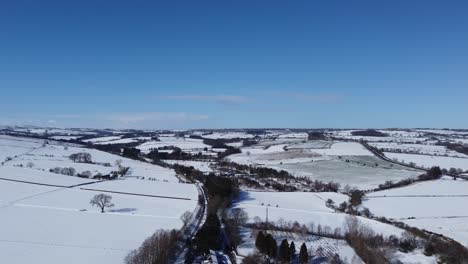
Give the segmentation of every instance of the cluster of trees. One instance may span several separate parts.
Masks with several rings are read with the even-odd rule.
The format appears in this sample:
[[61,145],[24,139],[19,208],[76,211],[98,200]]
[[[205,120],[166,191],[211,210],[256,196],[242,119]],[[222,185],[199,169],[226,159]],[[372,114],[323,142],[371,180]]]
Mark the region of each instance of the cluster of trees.
[[75,153],[70,155],[69,158],[71,160],[74,162],[79,163],[92,163],[92,157],[90,153],[82,152],[78,153]]
[[[195,154],[188,153],[181,150],[180,148],[171,146],[170,147],[166,146],[161,148],[155,149],[151,149],[149,153],[145,156],[149,158],[154,161],[153,162],[157,163],[161,160],[165,160],[169,159],[174,160],[187,160],[206,159],[210,159],[210,161],[213,157],[209,155],[205,155],[201,152],[199,152]],[[160,152],[161,149],[169,150],[173,150],[170,152]],[[207,147],[206,150],[204,151],[207,151]]]
[[[339,192],[340,184],[333,182],[326,183],[318,180],[312,180],[306,177],[296,177],[283,170],[280,171],[270,168],[249,166],[226,161],[220,161],[218,163],[220,170],[230,172],[234,171],[238,174],[243,175],[250,175],[245,177],[238,177],[241,182],[247,186],[259,189],[270,188],[282,192],[293,192],[299,190],[297,186],[302,186],[300,190],[302,191],[321,192]],[[259,183],[263,181],[263,185]],[[288,183],[296,183],[294,185]],[[282,181],[282,183],[277,181]]]
[[218,251],[223,249],[222,246],[221,227],[221,223],[218,217],[215,213],[210,213],[207,218],[204,224],[197,233],[195,237],[193,242],[195,250],[196,255],[208,254],[210,249]]
[[140,157],[141,150],[133,147],[128,147],[123,149],[122,156],[132,159],[139,159],[139,155]]
[[247,213],[242,209],[236,208],[228,212],[225,209],[222,216],[222,220],[225,226],[225,231],[227,234],[229,244],[229,248],[236,249],[242,242],[241,232],[240,228],[246,225],[248,218]]
[[126,256],[125,261],[126,264],[169,264],[174,263],[175,255],[177,251],[179,242],[182,240],[182,235],[180,231],[174,230],[168,231],[164,230],[160,230],[144,241],[142,245],[138,249],[133,251]]
[[281,218],[275,222],[268,222],[268,224],[262,221],[259,217],[254,217],[254,223],[245,225],[254,229],[265,229],[279,231],[283,232],[296,233],[304,235],[314,235],[318,236],[331,238],[336,239],[344,239],[341,228],[337,228],[333,229],[329,226],[315,225],[313,222],[308,225],[302,224],[296,221],[286,221]]
[[354,136],[359,136],[376,137],[387,137],[388,135],[379,131],[377,131],[372,129],[368,129],[366,130],[354,131],[350,133]]
[[[208,196],[208,209],[207,207],[208,217],[204,225],[197,234],[196,244],[197,252],[207,252],[208,249],[219,250],[229,250],[234,249],[241,243],[241,239],[239,235],[240,226],[245,224],[247,220],[247,215],[242,211],[228,211],[231,205],[232,201],[238,197],[239,191],[236,180],[211,174],[204,178],[204,187]],[[221,236],[220,224],[222,220],[225,227],[223,231],[227,236]],[[227,237],[227,241],[222,240],[223,237]],[[222,217],[220,222],[218,215]],[[223,243],[219,243],[221,239]]]
[[192,182],[197,181],[203,181],[205,176],[204,173],[196,169],[192,166],[185,166],[177,164],[173,164],[171,167],[173,168],[177,175],[181,175],[185,177],[188,181]]
[[241,150],[238,148],[230,146],[227,146],[226,150],[223,152],[218,153],[218,157],[217,155],[218,160],[221,160],[230,155],[241,153]]
[[451,150],[468,155],[468,145],[456,143],[450,142],[440,142],[440,141],[436,144],[439,145],[444,146]]
[[74,168],[70,167],[66,167],[62,168],[60,167],[57,167],[50,169],[49,172],[70,176],[75,176],[76,172],[76,170]]
[[[186,263],[192,263],[196,256],[208,254],[210,250],[224,250],[228,252],[236,247],[241,243],[241,239],[239,235],[239,227],[247,222],[247,215],[242,211],[238,211],[234,210],[230,212],[226,209],[231,206],[231,202],[236,199],[239,193],[238,184],[236,179],[219,176],[212,173],[206,176],[200,171],[192,167],[177,165],[172,166],[178,175],[182,175],[187,179],[191,181],[200,181],[204,183],[204,188],[208,196],[207,219],[202,227],[198,231],[193,241],[188,244],[189,251],[186,255]],[[221,222],[223,222],[225,228],[221,229]],[[221,215],[221,221],[219,218]]]
[[236,138],[228,139],[211,139],[203,138],[199,136],[189,136],[192,138],[196,138],[203,139],[203,143],[212,147],[213,148],[218,148],[227,149],[223,152],[219,152],[217,158],[220,160],[230,155],[234,154],[241,153],[240,149],[231,146],[225,145],[228,143],[237,142],[241,140],[241,139]]
[[242,141],[242,146],[245,147],[253,146],[253,145],[257,144],[257,141],[253,139],[245,139],[243,140]]
[[220,176],[215,175],[214,173],[210,173],[209,175],[205,177],[204,181],[204,185],[207,191],[210,198],[213,197],[218,196],[228,200],[230,204],[230,201],[238,197],[239,192],[239,188],[237,180],[232,178]]
[[328,199],[326,202],[326,206],[341,212],[347,213],[349,214],[362,216],[371,217],[371,213],[368,208],[359,208],[359,207],[362,203],[363,199],[365,196],[365,192],[361,190],[352,190],[347,193],[350,197],[348,202],[342,202],[341,204],[337,205],[332,201],[334,200]]
[[308,132],[308,140],[322,140],[326,139],[324,132],[320,131],[315,131],[317,132]]
[[393,236],[385,238],[380,235],[376,235],[371,229],[360,223],[356,217],[352,216],[348,216],[345,224],[346,240],[364,262],[369,263],[394,263],[386,258],[389,254],[385,251],[396,248],[403,252],[411,252],[418,248],[424,250],[424,254],[428,256],[437,255],[440,263],[465,264],[468,257],[468,249],[459,243],[453,240],[437,234],[424,230],[409,226],[405,223],[390,221],[382,217],[377,219],[380,222],[391,224],[406,231],[400,239]]
[[373,230],[361,224],[357,218],[353,216],[348,216],[346,219],[345,229],[346,227],[346,234],[345,238],[348,243],[355,251],[362,260],[366,263],[375,263],[390,264],[390,261],[386,257],[386,253],[385,251],[389,244],[389,241],[384,239],[382,235],[375,235]]
[[122,153],[122,149],[129,148],[134,148],[141,144],[142,143],[136,142],[130,142],[132,143],[113,144],[107,144],[91,145],[89,146],[99,150],[112,153],[119,155],[123,154]]
[[[298,262],[302,264],[304,263],[308,263],[309,258],[307,247],[304,242],[300,249],[299,255],[298,257],[295,245],[293,240],[290,245],[287,239],[283,239],[278,249],[276,240],[272,236],[271,234],[264,234],[263,231],[260,231],[257,236],[255,243],[255,245],[259,253],[267,257],[268,261],[276,259],[281,263],[289,263],[295,259],[297,255],[298,259]],[[252,260],[248,259],[242,263],[248,263]]]
[[230,201],[238,196],[239,192],[239,185],[237,179],[222,176],[218,176],[213,173],[206,175],[202,172],[196,169],[192,166],[186,166],[175,164],[172,167],[178,175],[182,175],[188,180],[193,182],[198,181],[203,182],[209,197],[213,198],[217,196],[224,200],[227,200],[230,204]]

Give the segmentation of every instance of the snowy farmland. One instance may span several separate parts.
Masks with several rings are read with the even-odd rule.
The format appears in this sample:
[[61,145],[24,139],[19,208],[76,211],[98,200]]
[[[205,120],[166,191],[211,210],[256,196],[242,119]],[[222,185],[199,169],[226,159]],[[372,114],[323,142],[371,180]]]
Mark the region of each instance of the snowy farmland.
[[[126,158],[80,145],[56,141],[83,135],[83,133],[53,135],[49,140],[0,135],[0,216],[5,224],[1,227],[0,256],[14,263],[22,263],[34,261],[52,263],[120,263],[129,251],[139,247],[142,241],[159,229],[181,229],[182,223],[180,216],[187,211],[199,211],[197,186],[185,183],[173,170],[145,162]],[[349,194],[329,192],[299,192],[315,190],[307,180],[301,178],[282,180],[273,177],[258,181],[259,185],[241,184],[241,194],[232,207],[244,209],[249,217],[242,236],[248,238],[239,248],[240,256],[254,252],[253,242],[256,225],[251,225],[265,220],[268,207],[268,222],[277,224],[297,222],[315,232],[344,234],[349,215],[326,206],[326,201],[331,198],[335,205],[350,201],[349,189],[353,188],[370,191],[389,180],[394,182],[417,177],[427,172],[383,159],[369,150],[351,134],[354,130],[326,131],[320,140],[307,140],[307,132],[274,130],[260,133],[227,131],[180,131],[176,133],[138,132],[124,136],[124,131],[99,131],[94,138],[86,137],[85,143],[91,143],[95,146],[103,144],[131,144],[114,148],[136,147],[141,150],[140,160],[151,160],[146,154],[155,148],[162,152],[171,152],[174,147],[187,153],[204,155],[177,160],[160,160],[168,164],[178,164],[194,168],[206,174],[210,173],[252,180],[261,173],[219,162],[216,158],[225,148],[213,148],[200,138],[217,139],[227,145],[239,148],[240,152],[224,158],[236,163],[287,171],[294,176],[327,182],[333,181],[341,185],[338,190]],[[379,192],[368,192],[360,209],[367,207],[374,216],[381,216],[447,236],[468,246],[468,232],[466,228],[468,187],[465,181],[445,177],[439,180],[423,182]],[[390,160],[398,155],[398,160],[426,167],[459,168],[466,170],[467,155],[448,148],[435,139],[428,136],[426,131],[380,130],[386,137],[359,137],[369,141],[369,145],[382,149]],[[278,241],[285,238],[298,244],[306,242],[312,255],[319,257],[320,248],[325,248],[327,258],[337,254],[356,263],[361,263],[352,248],[343,240],[311,235],[270,230]],[[386,237],[402,238],[404,230],[371,218],[358,216],[359,223]],[[423,246],[408,254],[392,249],[389,258],[407,263],[436,263],[435,257],[423,256]],[[102,214],[99,209],[90,206],[89,201],[94,195],[102,193],[110,195],[115,206]],[[123,167],[130,167],[124,176],[112,181],[102,181],[102,175],[113,175]],[[78,153],[88,153],[91,159],[82,163],[69,157]],[[72,176],[63,175],[63,168],[73,168]],[[451,136],[430,133],[453,143]],[[455,139],[463,139],[464,134],[457,134]],[[273,188],[266,183],[282,185]]]
[[[104,175],[119,169],[115,162],[120,159],[122,166],[131,167],[127,177],[152,177],[161,181],[167,181],[178,182],[174,172],[171,170],[143,162],[113,155],[99,150],[68,146],[50,144],[42,145],[42,142],[38,142],[33,148],[21,149],[24,153],[18,155],[11,160],[5,163],[5,168],[0,168],[0,170],[19,166],[24,168],[30,165],[29,169],[46,172],[55,167],[73,167],[78,174],[85,171],[89,171],[94,175],[100,173]],[[70,160],[69,156],[73,154],[83,152],[90,153],[93,163],[77,163]]]
[[183,150],[193,150],[202,151],[206,148],[211,148],[210,146],[203,143],[203,140],[199,139],[195,139],[182,137],[160,137],[158,141],[151,141],[144,143],[137,148],[146,153],[150,151],[151,149],[155,149],[165,147],[171,147],[169,146],[177,147]]
[[369,143],[373,146],[387,152],[403,152],[403,153],[407,152],[413,154],[431,155],[442,156],[468,158],[468,155],[456,152],[457,151],[450,150],[443,146],[424,144],[409,144],[387,143]]
[[466,222],[468,218],[468,181],[460,180],[454,180],[449,176],[439,180],[424,182],[411,185],[406,187],[377,192],[368,194],[363,206],[370,208],[371,212],[377,216],[382,216],[398,220],[406,223],[409,225],[445,235],[454,239],[467,246],[468,244],[468,230],[466,226]]
[[[335,193],[303,193],[299,192],[289,193],[265,192],[244,192],[236,206],[238,208],[243,208],[247,213],[249,217],[249,221],[253,223],[256,217],[265,220],[266,214],[266,208],[268,205],[268,219],[273,222],[284,221],[298,222],[307,225],[313,223],[316,229],[320,224],[323,228],[327,227],[332,231],[336,229],[344,230],[347,215],[342,213],[337,213],[325,205],[326,199],[331,199],[338,204],[348,199],[347,196]],[[398,236],[402,235],[403,230],[396,228],[396,227],[360,217],[359,220],[364,224],[369,226],[377,233],[387,236],[393,235]]]
[[442,168],[448,169],[453,168],[457,169],[461,169],[464,171],[468,171],[468,158],[448,157],[441,156],[421,155],[414,154],[396,153],[384,152],[385,156],[391,159],[395,159],[399,161],[403,161],[406,163],[410,163],[410,162],[414,163],[419,166],[422,166],[426,168],[430,168],[434,166],[438,166]]
[[196,169],[206,173],[214,172],[214,171],[211,166],[213,165],[213,162],[195,161],[174,160],[164,160],[164,162],[171,164],[178,164],[184,166],[190,167],[194,167]]
[[356,188],[365,189],[371,189],[376,187],[386,181],[397,181],[416,177],[423,172],[398,165],[383,161],[375,157],[359,143],[351,142],[338,142],[316,141],[287,142],[281,141],[276,145],[271,144],[264,146],[261,144],[246,148],[242,148],[242,153],[229,156],[229,160],[242,164],[268,167],[280,170],[284,170],[296,176],[305,176],[312,179],[326,182],[333,181],[340,183],[342,187],[349,185]]
[[[195,185],[179,183],[173,171],[147,163],[127,159],[96,150],[63,145],[53,142],[44,145],[42,140],[1,136],[0,141],[0,152],[3,157],[12,157],[0,167],[0,216],[2,223],[0,230],[2,237],[0,241],[0,258],[9,263],[94,263],[122,263],[124,258],[130,251],[139,247],[143,241],[159,229],[180,229],[182,225],[180,217],[184,212],[196,210],[198,202],[198,192]],[[85,170],[104,174],[116,169],[115,160],[122,160],[122,164],[131,168],[130,173],[120,180],[106,181],[69,176],[49,172],[50,167],[74,167],[78,173]],[[102,193],[111,195],[114,207],[107,209],[107,213],[100,213],[100,209],[91,206],[90,201],[93,196]],[[94,163],[74,163],[67,156],[79,152],[90,152]]]

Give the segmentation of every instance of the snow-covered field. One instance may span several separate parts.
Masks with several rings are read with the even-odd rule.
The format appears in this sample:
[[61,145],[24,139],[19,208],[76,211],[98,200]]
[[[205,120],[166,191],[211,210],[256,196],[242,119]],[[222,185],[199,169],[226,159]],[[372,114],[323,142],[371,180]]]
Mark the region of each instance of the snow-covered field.
[[366,190],[375,188],[387,181],[392,181],[396,182],[402,180],[410,178],[414,178],[424,173],[416,170],[412,170],[396,165],[392,166],[388,163],[373,157],[344,156],[340,159],[319,160],[311,162],[295,163],[285,163],[269,167],[287,171],[296,176],[304,176],[326,182],[332,181],[340,183],[341,187],[348,185],[354,188]]
[[[121,160],[123,166],[131,167],[127,176],[133,176],[152,177],[162,181],[167,181],[178,182],[174,172],[171,170],[150,164],[110,154],[99,150],[77,147],[66,147],[59,145],[53,145],[49,144],[44,146],[37,144],[34,149],[4,164],[9,167],[21,165],[25,167],[29,162],[33,164],[32,169],[46,172],[55,167],[71,167],[75,169],[77,173],[88,171],[92,172],[92,175],[96,175],[97,173],[108,174],[112,171],[118,170],[116,163],[117,160]],[[81,152],[85,152],[90,154],[94,163],[77,163],[73,162],[68,158],[72,154]],[[1,152],[3,154],[3,147]]]
[[417,154],[433,155],[444,156],[457,157],[468,158],[468,155],[451,150],[448,149],[444,146],[433,145],[423,144],[409,144],[387,143],[371,143],[369,144],[385,151],[409,152]]
[[[121,263],[126,254],[140,245],[142,241],[158,229],[181,228],[180,216],[186,211],[195,211],[199,193],[195,185],[180,183],[173,170],[76,145],[44,140],[0,135],[0,220],[0,259],[13,263]],[[140,142],[138,147],[144,154],[153,149],[173,146],[193,154],[215,155],[225,150],[213,148],[200,139],[188,137],[189,133],[211,139],[240,139],[229,145],[241,148],[242,153],[229,156],[225,159],[242,164],[285,170],[295,176],[303,176],[326,182],[332,181],[368,191],[387,181],[397,181],[420,176],[424,171],[410,168],[379,159],[360,144],[349,140],[364,139],[377,148],[391,150],[384,153],[389,158],[426,167],[457,168],[468,170],[468,156],[434,144],[439,140],[454,142],[467,140],[465,132],[442,130],[414,130],[378,129],[388,137],[365,137],[352,135],[353,130],[326,131],[325,136],[334,140],[307,140],[307,133],[290,130],[274,130],[256,135],[246,131],[187,131],[176,133],[157,134],[160,141],[153,140],[149,137],[122,138],[123,132],[105,131],[84,142],[96,144],[108,144]],[[383,216],[450,237],[468,246],[468,181],[454,180],[449,176],[440,180],[423,182],[404,187],[368,194],[363,204],[376,216]],[[310,226],[325,228],[329,231],[344,231],[348,214],[335,212],[324,204],[328,198],[339,204],[350,199],[346,195],[334,193],[286,192],[264,192],[242,191],[240,199],[234,204],[234,208],[243,208],[249,216],[249,222],[265,219],[267,208],[269,222],[297,222]],[[327,247],[331,253],[338,252],[349,260],[354,259],[354,252],[344,241],[277,232],[276,238],[294,240],[298,247],[303,241],[316,252],[319,246]],[[118,180],[108,181],[52,173],[49,169],[71,167],[78,173],[89,171],[93,175],[106,175],[118,170],[119,159],[122,166],[130,167],[128,174]],[[384,236],[401,236],[404,230],[359,216],[360,222]],[[112,196],[115,207],[102,214],[88,202],[97,193],[106,193]],[[169,163],[190,166],[207,173],[216,171],[216,160],[196,161],[164,160]],[[84,130],[48,129],[47,133],[57,139],[71,139],[94,132]],[[424,257],[418,250],[410,254],[393,252],[404,263],[435,263],[434,258]],[[77,163],[70,160],[69,155],[85,151],[92,156],[92,163]],[[242,255],[253,251],[253,236],[239,248]],[[242,147],[242,138],[258,141],[254,146]],[[43,135],[47,129],[34,128],[23,131]],[[394,151],[423,153],[424,156]]]
[[83,142],[98,143],[103,142],[107,142],[116,140],[121,139],[121,136],[108,136],[106,137],[100,137],[91,139],[83,140]]
[[416,132],[418,131],[394,130],[376,130],[378,131],[388,135],[389,136],[383,137],[361,136],[352,135],[352,131],[353,132],[358,130],[340,130],[338,131],[329,131],[333,136],[338,138],[356,140],[365,140],[369,142],[406,142],[406,143],[410,142],[415,143],[420,141],[424,141],[426,138],[423,137],[424,133]]
[[[254,222],[254,217],[260,217],[264,222],[266,215],[266,207],[269,203],[268,210],[268,220],[276,222],[281,219],[285,221],[296,221],[302,224],[308,225],[313,223],[316,229],[320,225],[323,227],[329,227],[331,232],[337,228],[343,231],[344,229],[347,215],[342,213],[337,213],[333,210],[325,206],[326,199],[332,199],[338,204],[349,198],[344,195],[333,193],[288,193],[266,192],[244,192],[236,206],[238,208],[242,208],[247,212],[250,222]],[[371,228],[377,233],[387,236],[393,235],[400,236],[403,231],[395,227],[375,221],[359,217],[360,221]]]
[[[14,158],[0,167],[0,217],[2,221],[0,228],[0,259],[6,263],[70,263],[74,264],[91,263],[123,263],[123,259],[130,251],[139,247],[143,241],[159,229],[181,228],[182,224],[180,217],[185,211],[194,211],[197,205],[198,191],[194,185],[179,183],[173,171],[154,165],[127,159],[96,150],[74,147],[66,147],[52,143],[43,146],[43,141],[1,136],[0,142],[0,152],[4,156],[10,156]],[[104,172],[116,169],[115,160],[122,160],[122,165],[132,167],[129,175],[120,180],[99,182],[95,180],[57,174],[48,171],[50,166],[73,166],[78,172],[85,170]],[[104,193],[111,195],[115,206],[103,214],[89,203],[93,195]],[[95,164],[73,163],[67,158],[71,154],[84,151],[90,153]],[[31,168],[23,167],[30,162],[35,163]],[[110,163],[110,167],[99,164]],[[5,145],[15,145],[14,149]]]
[[199,139],[195,139],[182,137],[159,137],[159,141],[152,141],[144,143],[137,148],[144,152],[148,152],[152,149],[156,149],[160,147],[165,147],[172,146],[177,147],[183,150],[202,150],[205,148],[211,148],[210,146],[203,143],[203,140]]
[[396,153],[384,152],[385,156],[391,159],[396,159],[399,161],[403,161],[406,163],[414,162],[416,165],[425,167],[430,168],[434,166],[438,166],[442,168],[448,169],[453,168],[457,169],[461,169],[464,171],[468,170],[468,158],[464,158],[448,157],[440,156],[420,155],[412,154]]
[[442,178],[444,179],[414,184],[406,187],[372,193],[367,196],[364,206],[369,208],[372,213],[376,215],[399,220],[413,226],[425,229],[451,237],[457,240],[464,245],[468,245],[468,229],[466,225],[468,218],[468,181],[460,180],[454,180],[448,177]]
[[432,129],[420,129],[416,131],[418,131],[428,133],[432,133],[444,135],[468,135],[468,131],[460,131],[450,130]]
[[322,160],[329,156],[372,156],[372,154],[364,148],[361,144],[352,142],[338,142],[334,143],[319,141],[311,141],[303,143],[301,142],[291,143],[280,143],[273,145],[262,146],[257,145],[252,147],[242,148],[242,153],[229,156],[228,158],[233,161],[242,164],[258,164],[269,163],[269,161],[274,161],[269,164],[291,163],[291,158],[296,163],[298,158],[307,158],[310,160],[318,159]]
[[211,168],[212,162],[197,161],[193,161],[175,160],[164,160],[164,162],[171,164],[177,164],[189,167],[194,167],[194,168],[203,172],[211,172],[215,171]]
[[239,138],[244,139],[253,138],[255,135],[244,133],[246,132],[214,132],[210,134],[200,135],[204,138],[215,139],[230,139]]
[[386,181],[397,181],[418,176],[423,173],[418,170],[411,170],[405,167],[383,161],[375,157],[359,143],[349,142],[312,141],[300,142],[287,142],[281,141],[276,145],[257,145],[250,147],[242,148],[242,153],[229,156],[227,159],[242,164],[261,166],[273,168],[279,170],[285,170],[296,176],[304,176],[326,182],[333,181],[340,183],[343,187],[348,184],[350,186],[362,189],[371,189],[376,187]]

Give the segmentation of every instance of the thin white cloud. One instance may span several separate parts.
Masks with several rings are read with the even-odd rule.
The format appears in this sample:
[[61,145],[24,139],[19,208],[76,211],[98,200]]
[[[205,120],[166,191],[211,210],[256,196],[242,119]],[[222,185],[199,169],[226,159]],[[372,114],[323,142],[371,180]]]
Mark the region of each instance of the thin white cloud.
[[310,94],[306,93],[290,92],[272,92],[268,93],[268,95],[276,97],[280,97],[284,99],[292,99],[300,101],[314,102],[323,103],[334,103],[339,102],[344,100],[344,96],[337,94],[329,93],[331,94]]
[[251,98],[245,96],[231,95],[169,95],[167,96],[158,96],[157,98],[161,99],[174,100],[205,101],[209,101],[221,103],[237,103],[235,104],[248,102],[252,100]]
[[200,114],[193,114],[181,112],[134,112],[132,113],[107,113],[85,114],[60,114],[39,116],[33,115],[24,115],[5,117],[0,118],[0,125],[17,125],[22,126],[26,125],[41,126],[72,127],[108,128],[133,128],[137,129],[182,128],[190,126],[195,126],[199,123],[209,120],[211,116]]

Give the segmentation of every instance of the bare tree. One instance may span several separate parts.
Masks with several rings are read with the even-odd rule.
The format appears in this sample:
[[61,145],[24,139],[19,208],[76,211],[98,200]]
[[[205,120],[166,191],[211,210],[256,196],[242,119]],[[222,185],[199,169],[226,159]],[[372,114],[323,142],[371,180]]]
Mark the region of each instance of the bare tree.
[[174,263],[174,256],[177,251],[177,244],[181,241],[182,237],[180,232],[175,230],[170,231],[166,231],[160,230],[144,241],[142,245],[136,250],[129,253],[125,259],[125,264],[149,264],[153,263],[164,264]]
[[74,168],[70,167],[64,167],[66,168],[61,168],[60,170],[60,174],[71,176],[74,176],[76,172],[76,170]]
[[120,159],[119,159],[115,161],[115,165],[120,168],[122,166],[122,162],[124,162]]
[[96,195],[91,199],[90,204],[93,206],[97,206],[101,209],[101,213],[103,213],[105,212],[105,208],[110,208],[114,206],[113,202],[112,204],[111,201],[112,197],[109,195],[103,194],[99,194],[97,195]]
[[78,175],[81,177],[88,178],[90,178],[92,176],[92,172],[90,171],[84,171]]
[[183,226],[186,227],[189,223],[192,217],[192,213],[190,211],[186,211],[181,217],[182,218],[180,218],[183,223]]
[[118,168],[118,172],[116,173],[122,177],[124,176],[129,172],[130,168],[130,167],[123,166],[122,163],[123,161],[120,159],[119,159],[115,161],[115,164]]

